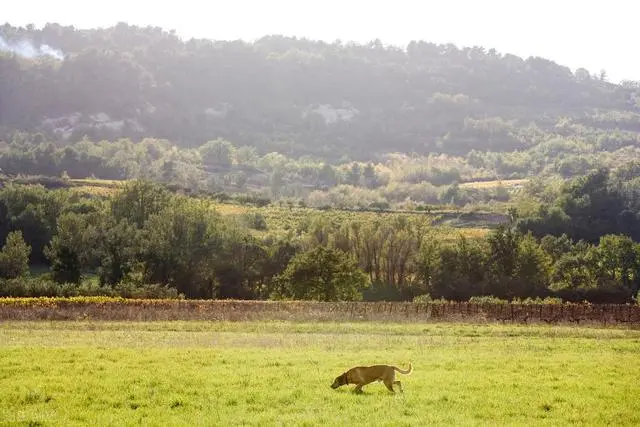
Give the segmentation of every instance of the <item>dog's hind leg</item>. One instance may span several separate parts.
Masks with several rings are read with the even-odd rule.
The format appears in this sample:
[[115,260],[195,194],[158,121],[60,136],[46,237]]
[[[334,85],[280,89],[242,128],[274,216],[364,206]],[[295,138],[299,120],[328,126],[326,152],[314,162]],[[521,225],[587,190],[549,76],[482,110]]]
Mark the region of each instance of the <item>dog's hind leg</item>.
[[401,393],[403,393],[403,390],[401,382],[398,380],[397,380],[393,382],[394,385],[398,385]]
[[388,390],[392,392],[393,393],[395,393],[395,390],[393,388],[394,383],[395,385],[395,380],[394,382],[385,380],[384,383]]

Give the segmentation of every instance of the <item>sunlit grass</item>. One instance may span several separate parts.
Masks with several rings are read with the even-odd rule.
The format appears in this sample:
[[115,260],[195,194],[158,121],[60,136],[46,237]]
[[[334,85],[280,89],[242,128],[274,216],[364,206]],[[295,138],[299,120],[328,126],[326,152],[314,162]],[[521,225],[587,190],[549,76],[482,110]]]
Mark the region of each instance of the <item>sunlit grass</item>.
[[81,186],[104,187],[121,188],[125,186],[127,182],[126,180],[114,180],[98,179],[87,178],[83,179],[70,179],[69,181],[76,185]]
[[[28,422],[49,425],[305,425],[491,425],[638,425],[640,404],[635,396],[640,368],[636,362],[640,346],[640,330],[576,328],[561,326],[359,323],[209,322],[7,322],[0,325],[0,423]],[[332,379],[350,366],[383,363],[405,366],[411,360],[415,370],[410,376],[399,376],[406,393],[391,395],[379,382],[365,386],[365,395],[357,396],[344,388],[336,391],[329,388]]]
[[97,186],[83,185],[81,186],[71,187],[71,191],[79,194],[83,196],[93,196],[108,197],[114,195],[120,191],[118,188],[112,187],[105,187]]
[[528,179],[514,179],[510,180],[505,180],[481,181],[470,182],[466,182],[459,185],[462,188],[487,189],[495,188],[501,186],[508,188],[521,185],[525,185],[528,181]]
[[248,206],[239,205],[235,204],[230,204],[216,203],[212,205],[216,211],[223,215],[239,215],[248,212],[251,208]]

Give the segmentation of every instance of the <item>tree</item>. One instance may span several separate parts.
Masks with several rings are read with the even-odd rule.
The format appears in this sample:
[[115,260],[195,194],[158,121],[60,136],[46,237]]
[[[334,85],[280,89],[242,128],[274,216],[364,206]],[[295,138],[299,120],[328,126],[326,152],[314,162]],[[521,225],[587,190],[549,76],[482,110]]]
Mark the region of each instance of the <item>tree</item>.
[[237,228],[226,233],[223,251],[227,256],[217,262],[215,271],[218,284],[216,298],[252,299],[259,295],[262,287],[264,278],[261,274],[269,260],[269,255],[256,239]]
[[219,166],[228,167],[232,165],[234,150],[235,152],[234,146],[228,141],[221,139],[215,139],[217,140],[210,141],[201,146],[199,149],[204,164],[208,166]]
[[353,162],[350,167],[346,173],[346,183],[353,186],[358,186],[360,182],[361,175],[361,171],[359,163],[355,162]]
[[150,283],[158,283],[172,286],[189,298],[211,298],[215,296],[216,288],[216,267],[223,254],[225,239],[225,225],[223,219],[204,202],[191,200],[183,197],[161,211],[149,217],[143,230],[141,256],[146,268],[146,280]]
[[284,174],[281,170],[275,170],[271,173],[270,182],[270,194],[272,198],[276,199],[283,193],[285,189],[285,185]]
[[520,240],[521,240],[521,235],[511,229],[501,225],[489,235],[488,239],[489,249],[489,269],[494,278],[498,279],[502,277],[511,277],[516,272]]
[[605,69],[601,69],[598,77],[600,81],[606,81],[607,79],[607,73]]
[[[435,298],[443,297],[447,299],[466,300],[472,296],[482,294],[484,290],[487,265],[487,249],[478,243],[470,240],[461,235],[455,245],[444,245],[437,247],[437,254],[429,254],[429,258],[423,260],[429,262],[428,268],[431,279],[428,289],[430,294]],[[421,273],[426,274],[427,270]]]
[[374,167],[372,163],[368,163],[365,167],[362,174],[366,188],[375,188],[378,186],[378,182],[376,172]]
[[581,82],[585,82],[590,80],[591,78],[589,71],[582,67],[575,70],[575,77],[577,81]]
[[20,231],[13,231],[8,234],[6,241],[0,253],[0,277],[9,279],[19,277],[25,275],[29,270],[29,256],[31,252],[31,248],[25,242]]
[[89,235],[90,231],[86,216],[70,212],[61,216],[58,221],[56,228],[56,233],[51,240],[49,244],[45,249],[45,254],[51,263],[53,280],[59,283],[81,283],[82,265],[87,266],[92,258],[94,253],[94,247],[89,240]]
[[74,250],[66,246],[62,246],[57,248],[56,247],[55,257],[52,258],[52,263],[51,267],[53,280],[58,283],[71,283],[80,284],[82,276],[81,267],[78,255]]
[[337,177],[334,168],[330,165],[325,163],[320,171],[318,175],[318,180],[320,185],[333,186],[337,184]]
[[279,297],[290,298],[295,300],[344,301],[356,300],[361,298],[361,292],[368,284],[367,276],[357,265],[356,261],[343,252],[338,250],[319,246],[310,251],[298,254],[292,258],[286,269],[277,279],[280,285],[277,293]]
[[126,218],[117,222],[113,217],[107,216],[101,220],[92,237],[99,267],[98,272],[101,284],[104,284],[113,286],[123,281],[133,270],[139,258],[141,250],[140,238],[141,232],[135,225],[129,222]]
[[172,195],[158,184],[142,180],[136,180],[127,183],[124,189],[110,200],[111,213],[117,222],[124,219],[133,224],[138,228],[142,228],[149,217],[162,211],[170,202]]
[[638,252],[638,247],[630,237],[621,235],[607,235],[601,237],[597,247],[595,257],[598,276],[603,280],[612,282],[630,290],[632,295],[637,294],[640,284],[640,260]]
[[161,179],[163,182],[168,183],[176,181],[176,162],[172,159],[168,159],[163,162],[160,173]]
[[522,297],[533,296],[541,296],[547,288],[549,283],[552,265],[552,259],[542,248],[530,232],[520,240],[517,255],[516,271],[514,275],[518,282],[519,288],[511,291],[518,296]]

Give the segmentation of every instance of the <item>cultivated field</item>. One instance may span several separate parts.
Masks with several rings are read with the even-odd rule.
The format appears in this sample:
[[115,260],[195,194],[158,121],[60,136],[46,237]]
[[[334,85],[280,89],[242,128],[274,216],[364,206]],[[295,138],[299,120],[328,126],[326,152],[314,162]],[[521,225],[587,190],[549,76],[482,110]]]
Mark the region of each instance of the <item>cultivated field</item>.
[[[640,330],[577,327],[439,323],[327,322],[191,322],[5,321],[0,326],[0,425],[320,425],[568,425],[639,425],[640,417],[637,382],[640,374],[637,356],[640,351]],[[404,385],[404,394],[391,395],[379,382],[365,387],[365,395],[356,395],[343,388],[336,391],[328,388],[334,377],[353,365],[388,363],[404,366],[413,361],[414,371],[410,376],[397,375]]]
[[[261,230],[253,230],[255,235],[262,236],[268,232],[284,234],[299,231],[303,224],[313,219],[325,219],[333,223],[342,224],[350,220],[357,219],[363,221],[396,218],[420,218],[420,222],[433,225],[433,231],[437,233],[438,240],[451,242],[456,240],[461,235],[467,238],[476,239],[485,237],[491,228],[497,224],[506,221],[503,211],[507,208],[501,204],[500,213],[490,212],[463,212],[454,208],[444,206],[427,211],[392,211],[388,212],[370,211],[354,211],[335,209],[325,211],[308,207],[271,205],[263,207],[257,207],[230,202],[225,203],[210,201],[212,207],[221,214],[225,216],[242,218],[246,215],[259,215],[264,218],[266,227]],[[75,192],[88,197],[112,197],[126,186],[127,181],[92,179],[69,179],[70,188]],[[500,181],[484,181],[464,183],[460,186],[483,189],[496,187],[500,185],[510,188],[525,184],[527,180],[504,180]]]
[[479,181],[461,183],[460,186],[462,188],[467,188],[482,189],[495,188],[501,186],[505,188],[510,188],[519,187],[524,185],[530,180],[526,179],[507,179],[505,180]]

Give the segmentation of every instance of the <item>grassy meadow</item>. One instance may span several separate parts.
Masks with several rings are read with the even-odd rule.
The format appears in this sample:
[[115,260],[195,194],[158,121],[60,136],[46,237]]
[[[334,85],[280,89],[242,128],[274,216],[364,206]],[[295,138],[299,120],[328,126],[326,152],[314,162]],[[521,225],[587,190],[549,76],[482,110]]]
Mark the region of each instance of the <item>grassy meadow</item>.
[[[565,326],[481,325],[446,323],[442,324],[253,322],[12,322],[0,322],[0,425],[332,425],[618,425],[639,425],[640,403],[637,398],[637,380],[640,376],[637,356],[640,352],[640,330],[616,328],[580,328]],[[362,396],[350,392],[351,387],[332,390],[329,386],[335,376],[352,366],[388,362],[405,368],[412,361],[415,371],[409,376],[398,375],[405,393],[390,394],[380,382],[367,385]]]

